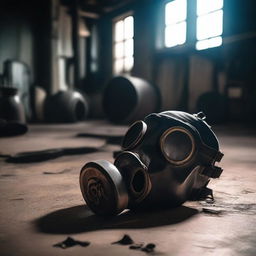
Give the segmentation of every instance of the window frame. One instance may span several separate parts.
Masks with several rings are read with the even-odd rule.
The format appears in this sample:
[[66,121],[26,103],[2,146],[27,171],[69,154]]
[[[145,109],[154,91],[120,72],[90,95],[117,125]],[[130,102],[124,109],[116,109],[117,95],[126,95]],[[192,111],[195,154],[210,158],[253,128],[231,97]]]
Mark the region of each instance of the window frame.
[[[134,43],[135,37],[134,35],[135,27],[134,23],[135,24],[134,20],[135,20],[133,11],[129,11],[117,16],[112,19],[112,74],[116,76],[118,75],[127,74],[131,74],[132,71],[134,67],[134,55],[135,57],[134,50]],[[118,58],[115,57],[115,46],[117,43],[115,40],[116,34],[115,27],[116,23],[123,20],[124,21],[128,16],[132,16],[133,18],[133,37],[129,39],[132,39],[133,39],[133,54],[132,56],[133,60],[133,64],[132,68],[128,71],[125,70],[123,65],[122,71],[118,73],[115,72],[115,63]],[[130,40],[128,39],[126,40],[125,39],[121,41],[120,42],[126,43],[124,42]],[[124,61],[125,57],[124,55],[121,59]]]
[[175,49],[183,47],[188,43],[188,12],[189,0],[186,0],[186,17],[184,20],[173,23],[172,25],[176,25],[180,23],[185,22],[186,26],[185,31],[185,42],[181,44],[179,44],[172,46],[166,46],[166,28],[172,24],[166,25],[166,5],[172,2],[177,1],[175,0],[165,0],[163,3],[162,9],[162,13],[164,13],[163,18],[161,23],[162,27],[162,47],[166,49]]
[[196,43],[198,42],[197,37],[197,0],[187,0],[187,15],[186,20],[187,24],[186,29],[186,42],[181,45],[177,45],[173,47],[165,47],[165,5],[173,0],[163,0],[159,5],[157,19],[156,23],[157,29],[157,34],[155,42],[156,55],[160,55],[165,54],[172,56],[181,55],[179,54],[198,53],[196,54],[204,53],[204,51],[216,51],[220,50],[223,45],[225,41],[224,37],[225,33],[225,0],[223,0],[223,7],[219,10],[223,10],[223,16],[222,25],[223,23],[222,32],[222,45],[216,47],[208,48],[201,50],[196,50]]
[[[210,49],[217,48],[223,45],[224,24],[224,8],[225,0],[222,0],[222,7],[220,7],[220,8],[208,11],[209,12],[202,13],[198,15],[198,0],[196,0],[196,38],[195,47],[196,51],[202,51]],[[221,11],[222,12],[221,19],[222,17],[221,23],[222,21],[221,33],[217,35],[213,36],[206,37],[201,39],[198,39],[198,20],[206,17],[209,15],[213,15],[213,14]],[[200,49],[197,45],[199,44],[197,43],[202,43],[208,41],[212,41],[212,39],[221,39],[220,44],[215,46],[209,46],[208,44],[208,47]]]

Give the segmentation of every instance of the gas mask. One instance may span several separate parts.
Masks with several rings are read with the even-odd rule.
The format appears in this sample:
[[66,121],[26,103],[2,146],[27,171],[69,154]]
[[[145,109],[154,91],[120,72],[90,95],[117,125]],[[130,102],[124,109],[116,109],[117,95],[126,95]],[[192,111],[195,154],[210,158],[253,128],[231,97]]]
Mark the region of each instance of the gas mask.
[[122,146],[122,151],[117,156],[113,164],[105,160],[101,160],[87,163],[82,169],[80,175],[80,185],[83,196],[87,204],[94,213],[100,215],[114,215],[118,214],[127,208],[132,209],[140,209],[178,206],[188,200],[199,198],[201,194],[208,190],[207,186],[211,178],[217,178],[222,174],[222,168],[215,166],[215,163],[220,161],[223,155],[219,150],[219,144],[215,135],[208,124],[204,121],[205,117],[202,112],[194,115],[179,111],[167,111],[156,114],[156,113],[148,115],[144,120],[138,121],[131,125],[123,139]]

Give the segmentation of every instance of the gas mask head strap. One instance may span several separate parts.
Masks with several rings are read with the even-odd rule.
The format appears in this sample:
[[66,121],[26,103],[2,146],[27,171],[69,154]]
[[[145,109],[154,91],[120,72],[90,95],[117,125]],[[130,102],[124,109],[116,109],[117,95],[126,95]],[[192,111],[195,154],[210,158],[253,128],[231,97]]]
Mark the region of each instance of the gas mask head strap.
[[201,145],[199,147],[199,151],[201,160],[205,163],[209,163],[220,162],[224,154],[217,150],[204,144],[205,143],[201,143]]
[[200,157],[202,162],[206,164],[204,169],[203,169],[201,174],[205,175],[211,178],[219,178],[223,170],[223,169],[219,167],[214,165],[215,162],[220,162],[224,154],[217,150],[206,145],[202,143],[200,147]]
[[211,166],[206,166],[203,170],[201,174],[202,174],[211,178],[219,178],[223,170],[222,168],[216,166],[210,165]]

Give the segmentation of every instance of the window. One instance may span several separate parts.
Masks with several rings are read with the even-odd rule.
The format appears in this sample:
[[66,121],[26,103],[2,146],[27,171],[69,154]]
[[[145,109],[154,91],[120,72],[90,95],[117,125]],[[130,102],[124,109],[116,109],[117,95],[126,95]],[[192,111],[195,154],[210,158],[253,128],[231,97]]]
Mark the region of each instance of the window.
[[223,21],[223,9],[222,11],[223,4],[223,0],[197,0],[197,38],[196,49],[199,50],[220,46],[222,43]]
[[186,24],[187,14],[187,0],[173,0],[175,1],[168,2],[165,6],[165,46],[168,47],[173,47],[175,46],[184,44],[186,41],[186,30],[187,22]]
[[114,74],[126,73],[130,71],[133,67],[134,61],[134,38],[133,40],[134,34],[134,21],[133,16],[128,16],[114,23],[114,40],[113,53],[114,51],[113,58],[114,58],[113,65],[113,70]]

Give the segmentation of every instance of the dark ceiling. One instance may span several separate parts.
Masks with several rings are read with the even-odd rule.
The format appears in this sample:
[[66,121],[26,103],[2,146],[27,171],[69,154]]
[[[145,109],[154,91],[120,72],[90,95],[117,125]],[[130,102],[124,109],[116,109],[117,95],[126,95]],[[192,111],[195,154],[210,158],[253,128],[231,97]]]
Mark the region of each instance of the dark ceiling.
[[139,1],[137,0],[79,0],[79,4],[81,8],[85,11],[90,11],[94,12],[101,13],[109,12],[126,5],[132,2]]

